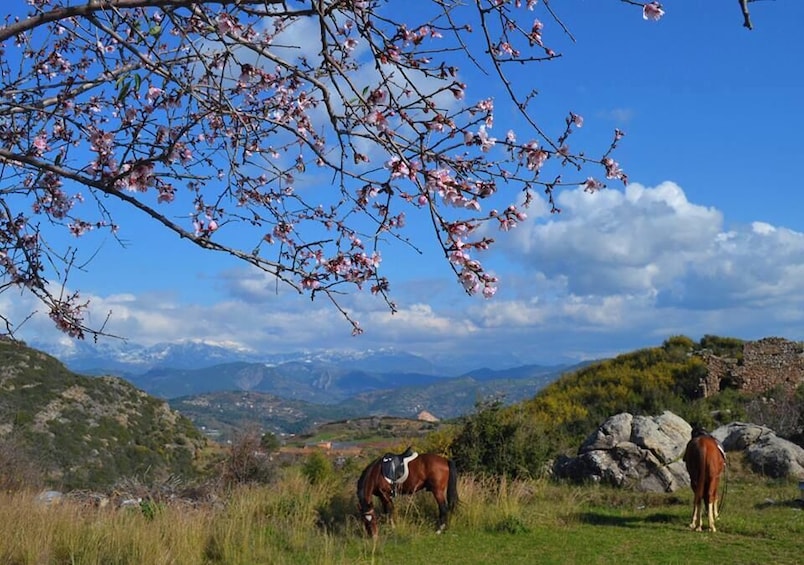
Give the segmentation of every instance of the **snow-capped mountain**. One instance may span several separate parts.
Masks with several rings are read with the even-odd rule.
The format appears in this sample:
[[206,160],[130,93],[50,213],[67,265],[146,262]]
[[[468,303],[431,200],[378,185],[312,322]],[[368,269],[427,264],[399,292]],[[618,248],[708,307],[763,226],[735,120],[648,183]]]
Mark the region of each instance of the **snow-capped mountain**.
[[391,372],[406,372],[433,375],[437,374],[453,376],[461,373],[466,369],[449,363],[437,363],[420,356],[391,349],[352,351],[333,350],[301,351],[278,354],[264,354],[226,344],[195,341],[164,343],[148,346],[121,340],[117,341],[106,340],[97,344],[73,341],[62,347],[46,344],[29,344],[60,359],[71,370],[81,373],[97,374],[110,373],[125,375],[139,375],[155,369],[164,368],[190,370],[237,362],[260,363],[271,366],[294,362],[303,362],[337,366],[343,370],[381,370]]
[[127,374],[140,374],[158,367],[168,367],[180,369],[196,369],[231,362],[264,362],[263,356],[241,348],[231,347],[221,344],[198,341],[186,341],[171,343],[161,343],[151,346],[147,346],[123,340],[105,340],[97,344],[80,341],[73,341],[62,347],[46,344],[29,344],[60,359],[68,368],[77,372],[94,373],[109,372]]

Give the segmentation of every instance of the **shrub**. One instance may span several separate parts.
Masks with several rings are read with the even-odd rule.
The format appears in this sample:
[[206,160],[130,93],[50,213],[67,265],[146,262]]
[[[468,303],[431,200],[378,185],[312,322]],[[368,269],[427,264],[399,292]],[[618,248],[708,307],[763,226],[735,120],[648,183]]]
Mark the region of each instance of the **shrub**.
[[745,407],[748,418],[751,422],[766,426],[772,429],[781,437],[794,440],[802,434],[804,426],[804,385],[800,385],[797,390],[792,392],[779,387],[752,398]]
[[275,466],[272,460],[261,446],[262,435],[255,428],[250,428],[236,436],[222,465],[220,476],[224,486],[228,487],[238,484],[256,483],[263,484],[271,482],[275,474]]
[[260,442],[260,446],[266,453],[270,453],[278,451],[280,447],[280,442],[276,435],[270,432],[267,432],[261,435]]
[[545,460],[545,444],[540,440],[539,425],[526,417],[523,413],[503,409],[501,402],[497,400],[478,404],[476,413],[467,418],[462,428],[455,436],[449,448],[456,465],[461,472],[468,472],[484,475],[497,475],[513,477],[528,477],[540,474]]
[[29,451],[25,448],[24,444],[15,437],[0,438],[0,492],[13,492],[30,488],[40,488],[44,480],[38,467]]
[[302,466],[302,472],[307,479],[312,484],[320,484],[332,477],[333,473],[333,469],[332,462],[322,452],[315,451],[306,458]]

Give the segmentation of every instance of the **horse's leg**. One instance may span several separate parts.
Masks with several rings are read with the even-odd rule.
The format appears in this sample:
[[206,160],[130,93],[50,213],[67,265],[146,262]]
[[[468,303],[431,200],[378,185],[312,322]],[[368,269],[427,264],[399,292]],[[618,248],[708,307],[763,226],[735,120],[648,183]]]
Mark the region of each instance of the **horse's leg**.
[[442,533],[446,529],[448,520],[448,506],[445,493],[442,491],[434,490],[433,495],[438,506],[439,517],[438,518],[438,526],[436,532],[438,534]]
[[395,529],[395,509],[394,504],[390,496],[386,493],[382,493],[381,498],[383,509],[384,514],[388,517],[391,527]]
[[714,504],[711,500],[708,504],[707,502],[708,518],[709,530],[712,532],[716,532],[715,520],[714,511]]
[[689,527],[696,531],[701,531],[702,527],[703,513],[703,506],[706,502],[707,488],[707,478],[705,472],[705,460],[700,454],[696,453],[695,459],[692,459],[693,467],[690,471],[690,475],[691,487],[694,495],[693,512],[692,520]]
[[692,519],[689,528],[693,530],[700,531],[701,529],[701,513],[702,497],[698,495],[697,488],[694,497]]
[[717,532],[715,522],[717,515],[717,510],[716,506],[717,498],[717,481],[710,481],[708,494],[706,498],[707,504],[708,520],[709,530],[712,532]]

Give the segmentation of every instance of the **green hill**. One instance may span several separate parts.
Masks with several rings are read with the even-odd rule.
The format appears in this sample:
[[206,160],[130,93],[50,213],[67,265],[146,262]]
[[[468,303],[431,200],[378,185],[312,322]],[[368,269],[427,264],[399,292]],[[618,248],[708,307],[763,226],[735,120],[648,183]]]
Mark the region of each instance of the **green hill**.
[[[123,477],[136,478],[144,482],[163,479],[170,475],[190,476],[194,474],[193,461],[198,450],[207,442],[189,420],[169,408],[166,402],[150,396],[121,379],[113,377],[90,378],[72,373],[55,358],[16,342],[0,339],[0,453],[12,454],[27,464],[17,466],[16,472],[39,471],[44,482],[65,489],[106,487]],[[7,480],[16,471],[6,457],[4,472]]]
[[[464,420],[450,443],[450,449],[462,468],[479,473],[529,476],[543,472],[558,455],[574,455],[585,438],[610,416],[623,412],[639,415],[655,415],[669,409],[692,424],[710,429],[727,422],[742,420],[768,426],[782,436],[800,444],[804,435],[804,383],[791,391],[779,387],[751,393],[741,389],[736,382],[725,381],[720,391],[708,397],[703,396],[700,386],[708,371],[706,355],[732,359],[738,365],[743,363],[742,353],[745,342],[737,339],[706,336],[698,343],[685,336],[674,336],[658,347],[646,348],[598,362],[564,375],[537,392],[532,398],[511,406],[488,403]],[[771,366],[759,366],[757,370],[771,373]]]

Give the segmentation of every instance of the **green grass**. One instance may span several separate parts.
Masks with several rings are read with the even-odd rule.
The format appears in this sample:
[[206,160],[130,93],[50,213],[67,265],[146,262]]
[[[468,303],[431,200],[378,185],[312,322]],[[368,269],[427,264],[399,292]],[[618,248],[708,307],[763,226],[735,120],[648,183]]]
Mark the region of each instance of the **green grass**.
[[462,502],[445,534],[434,533],[435,506],[429,493],[397,498],[397,527],[382,522],[378,541],[365,538],[355,512],[354,477],[335,477],[311,486],[297,468],[286,469],[275,485],[240,488],[214,504],[198,507],[170,504],[118,510],[80,507],[70,502],[48,507],[35,504],[32,494],[0,494],[0,563],[11,565],[163,565],[383,564],[436,565],[467,564],[695,564],[726,563],[739,565],[801,563],[804,518],[797,484],[745,475],[729,479],[718,533],[694,532],[687,528],[691,512],[691,494],[686,490],[671,494],[643,494],[597,486],[558,486],[547,481],[500,482],[463,476],[459,484]]

